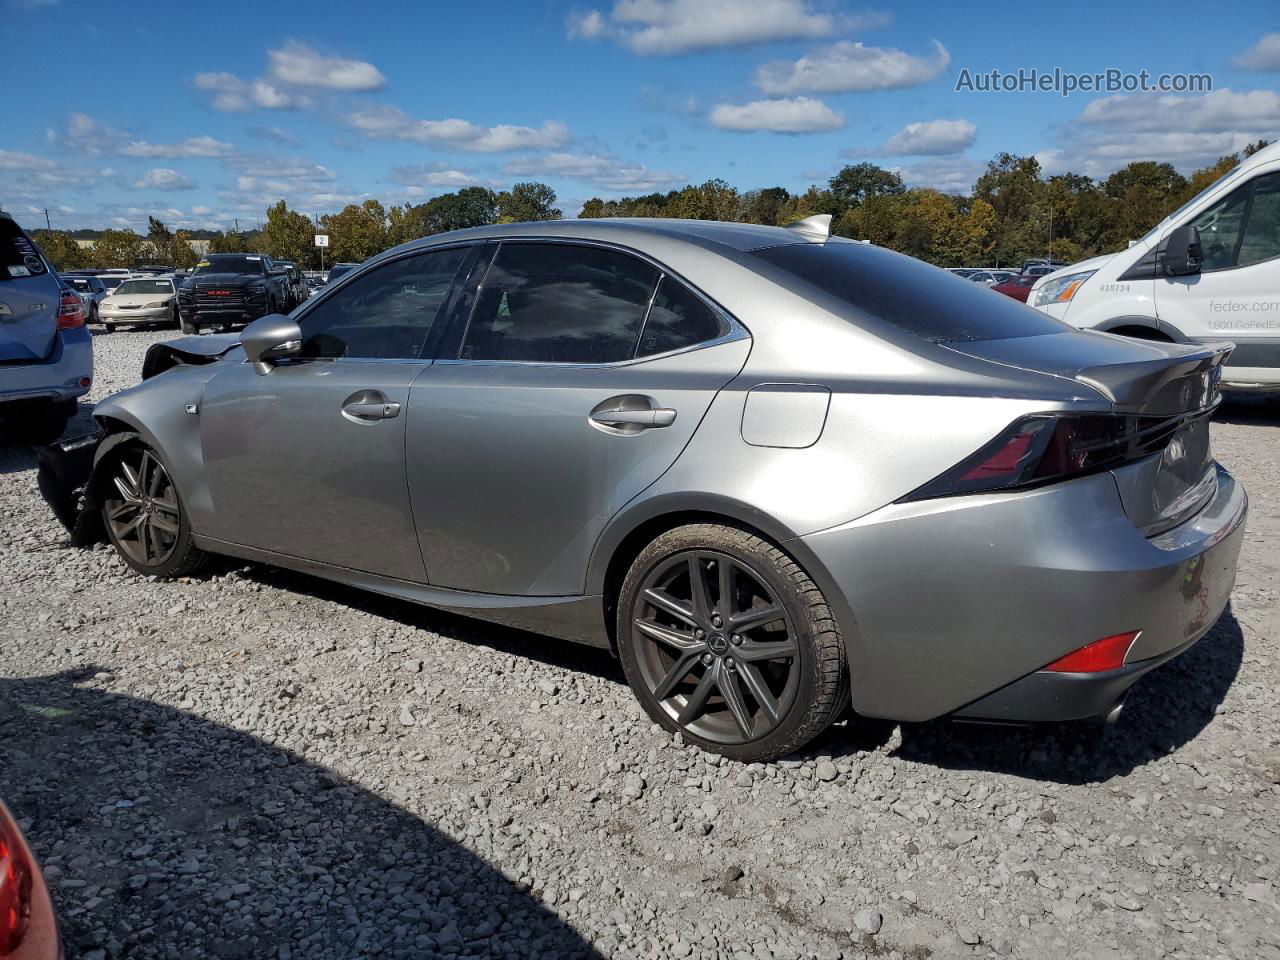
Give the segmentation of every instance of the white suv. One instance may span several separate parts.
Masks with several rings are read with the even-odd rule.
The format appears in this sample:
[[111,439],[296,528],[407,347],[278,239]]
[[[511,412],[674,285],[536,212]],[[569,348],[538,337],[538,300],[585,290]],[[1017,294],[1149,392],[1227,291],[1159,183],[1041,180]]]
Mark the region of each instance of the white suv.
[[1232,341],[1237,345],[1223,372],[1223,383],[1238,388],[1280,390],[1280,142],[1256,152],[1180,208],[1126,250],[1062,268],[1037,281],[1026,302],[1078,328],[1091,328],[1143,338],[1188,342]]

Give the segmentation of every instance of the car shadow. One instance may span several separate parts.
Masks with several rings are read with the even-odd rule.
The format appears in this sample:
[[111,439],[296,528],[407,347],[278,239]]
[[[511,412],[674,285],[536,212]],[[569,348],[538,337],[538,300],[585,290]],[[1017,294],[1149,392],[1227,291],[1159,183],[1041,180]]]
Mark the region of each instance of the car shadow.
[[1127,774],[1191,742],[1214,718],[1241,666],[1245,639],[1240,625],[1229,606],[1208,634],[1184,654],[1148,673],[1132,688],[1120,718],[1113,726],[1081,723],[1034,726],[986,725],[945,721],[902,725],[902,744],[893,755],[909,760],[955,770],[982,770],[1071,785],[1099,783]]
[[[0,421],[0,475],[36,469],[39,446],[15,439],[6,425]],[[77,412],[70,420],[61,438],[64,439],[86,433],[93,429],[92,411],[94,404],[81,400],[77,406]]]
[[1250,425],[1280,426],[1280,394],[1270,393],[1256,393],[1223,391],[1223,401],[1214,415],[1214,421],[1233,424]]
[[110,956],[243,958],[332,956],[599,957],[575,931],[497,869],[414,814],[334,772],[251,735],[177,709],[95,688],[95,667],[45,677],[0,680],[0,776],[5,800],[19,818],[29,818],[28,839],[54,878],[52,887],[70,957],[101,948]]

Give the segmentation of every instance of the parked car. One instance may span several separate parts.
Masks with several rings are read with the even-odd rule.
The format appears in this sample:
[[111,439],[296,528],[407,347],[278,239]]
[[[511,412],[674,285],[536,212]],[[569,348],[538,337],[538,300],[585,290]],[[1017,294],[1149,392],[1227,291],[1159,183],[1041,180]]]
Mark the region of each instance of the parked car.
[[189,280],[179,287],[179,306],[181,327],[184,333],[200,333],[209,327],[230,328],[285,309],[289,295],[289,281],[283,270],[277,269],[270,257],[262,254],[227,253],[210,255],[198,262]]
[[283,312],[289,312],[307,299],[310,294],[310,289],[304,279],[302,272],[295,262],[284,260],[274,260],[274,265],[284,271],[287,282],[288,297],[282,308]]
[[358,263],[344,263],[335,264],[330,268],[325,277],[325,285],[332,284],[344,275],[360,266]]
[[61,278],[80,295],[84,311],[86,323],[96,323],[100,304],[108,295],[107,287],[98,276],[82,275],[71,273],[64,273]]
[[1050,267],[1054,269],[1060,268],[1068,265],[1067,261],[1045,258],[1032,258],[1024,260],[1022,267],[1021,274],[1028,275],[1033,267],[1037,268]]
[[156,276],[152,277],[136,277],[122,282],[99,306],[99,318],[107,332],[111,332],[115,327],[124,325],[139,326],[179,326],[178,285],[173,277]]
[[991,272],[985,271],[974,271],[965,278],[971,282],[981,283],[989,286],[997,282],[995,276]]
[[0,801],[0,958],[7,960],[61,960],[62,953],[54,908],[42,872],[10,811]]
[[58,438],[77,408],[77,399],[88,392],[93,374],[92,340],[84,320],[84,306],[80,296],[53,271],[38,248],[10,215],[0,211],[0,434],[43,444]]
[[124,281],[131,278],[130,272],[110,271],[105,271],[98,276],[108,293],[112,292]]
[[967,279],[977,272],[979,271],[973,268],[947,268],[948,272],[955,274],[960,277]]
[[1103,330],[1142,339],[1190,343],[1234,342],[1235,346],[1222,376],[1235,389],[1280,390],[1280,177],[1280,142],[1255,152],[1160,223],[1128,249],[1058,269],[1037,282],[1028,303],[1077,328]]
[[152,346],[139,385],[101,401],[94,412],[106,438],[77,471],[51,455],[40,471],[51,501],[84,543],[105,536],[134,571],[162,578],[191,574],[211,552],[270,563],[399,597],[614,650],[650,718],[691,742],[742,761],[769,760],[796,751],[845,711],[911,722],[946,716],[1020,721],[1115,717],[1132,682],[1201,639],[1228,603],[1244,528],[1246,493],[1210,456],[1209,423],[1225,348],[1146,343],[1077,330],[905,255],[829,236],[829,216],[780,227],[688,221],[576,220],[500,225],[426,237],[379,255],[289,316],[263,317],[240,333]]
[[1033,276],[1014,275],[1008,280],[992,285],[990,289],[1025,303],[1032,288],[1037,278]]

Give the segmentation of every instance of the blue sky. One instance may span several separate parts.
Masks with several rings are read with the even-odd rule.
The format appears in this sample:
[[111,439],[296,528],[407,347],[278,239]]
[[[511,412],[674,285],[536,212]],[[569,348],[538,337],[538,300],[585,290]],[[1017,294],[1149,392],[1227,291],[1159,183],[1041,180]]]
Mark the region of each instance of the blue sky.
[[[372,195],[388,203],[415,202],[471,183],[500,188],[525,178],[552,184],[568,216],[586,199],[662,190],[719,176],[744,189],[780,185],[795,191],[824,180],[846,163],[867,160],[901,171],[908,183],[965,191],[997,151],[1037,154],[1050,173],[1069,169],[1100,177],[1134,159],[1169,160],[1185,173],[1257,138],[1280,138],[1280,7],[1272,0],[1226,4],[1160,3],[866,6],[832,0],[587,0],[468,3],[165,3],[62,0],[0,0],[5,99],[0,108],[0,204],[28,227],[42,226],[46,207],[55,227],[144,226],[149,212],[178,227],[252,225],[281,196],[306,213],[325,213]],[[957,92],[958,76],[1034,69],[1085,74],[1108,70],[1210,74],[1209,93]]]

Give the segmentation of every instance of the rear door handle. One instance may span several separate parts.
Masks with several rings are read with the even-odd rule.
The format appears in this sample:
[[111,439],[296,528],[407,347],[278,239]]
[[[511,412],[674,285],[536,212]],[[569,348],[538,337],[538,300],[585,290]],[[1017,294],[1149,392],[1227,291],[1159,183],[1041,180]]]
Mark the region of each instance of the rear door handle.
[[626,425],[633,425],[643,427],[668,427],[676,420],[676,410],[669,408],[652,408],[650,409],[630,409],[598,411],[590,416],[593,421],[604,425],[618,427]]
[[400,414],[401,404],[397,402],[389,402],[379,391],[365,390],[349,396],[341,409],[344,416],[352,421],[367,422],[394,418]]

